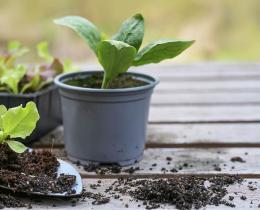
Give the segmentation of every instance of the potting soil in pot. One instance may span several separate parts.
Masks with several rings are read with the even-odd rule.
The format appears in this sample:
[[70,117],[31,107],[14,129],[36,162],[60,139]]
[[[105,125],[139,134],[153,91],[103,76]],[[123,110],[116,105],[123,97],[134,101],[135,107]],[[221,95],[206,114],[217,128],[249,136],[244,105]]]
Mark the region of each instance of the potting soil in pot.
[[[80,77],[81,78],[75,78],[71,80],[67,80],[65,83],[72,86],[82,87],[87,88],[91,88],[100,89],[102,84],[103,76],[103,74],[99,73],[101,74],[95,74],[84,78]],[[109,87],[111,89],[125,88],[138,87],[143,86],[148,84],[148,83],[139,79],[137,79],[129,75],[127,75],[121,74],[117,79],[110,82]]]

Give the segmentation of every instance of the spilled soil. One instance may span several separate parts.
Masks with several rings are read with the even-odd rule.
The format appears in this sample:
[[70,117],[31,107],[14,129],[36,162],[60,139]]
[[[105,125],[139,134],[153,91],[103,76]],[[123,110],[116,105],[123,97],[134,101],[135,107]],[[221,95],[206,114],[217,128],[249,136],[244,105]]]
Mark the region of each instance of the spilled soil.
[[12,192],[3,192],[3,190],[0,190],[0,206],[9,207],[20,207],[28,205],[23,203],[18,199],[11,193],[37,192],[45,194],[49,192],[56,193],[64,193],[71,194],[76,193],[72,190],[72,186],[75,184],[76,178],[75,176],[60,174],[59,178],[57,175],[57,170],[59,166],[59,163],[56,157],[47,151],[37,152],[29,152],[27,151],[21,154],[14,153],[6,144],[0,144],[0,183],[3,187],[10,188]]
[[165,205],[172,205],[179,209],[184,210],[188,210],[193,208],[197,209],[202,208],[208,205],[213,205],[218,206],[222,204],[227,206],[234,207],[236,206],[229,200],[225,200],[224,197],[228,194],[227,187],[234,184],[242,182],[242,179],[238,176],[218,176],[206,178],[202,178],[193,176],[188,176],[186,177],[179,177],[164,179],[160,178],[148,179],[135,179],[131,178],[125,179],[119,179],[113,183],[111,187],[107,189],[107,192],[114,196],[118,196],[118,199],[120,199],[120,195],[127,195],[131,196],[134,200],[139,201],[143,201],[143,206],[147,209],[155,209],[161,207]]

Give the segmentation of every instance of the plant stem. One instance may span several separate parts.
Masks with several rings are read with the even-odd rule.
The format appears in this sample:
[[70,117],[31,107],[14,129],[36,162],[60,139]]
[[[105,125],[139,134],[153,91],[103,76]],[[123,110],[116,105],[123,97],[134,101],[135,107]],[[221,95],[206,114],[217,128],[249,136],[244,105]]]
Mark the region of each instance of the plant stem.
[[109,85],[109,80],[106,75],[106,73],[104,73],[102,84],[101,88],[103,89],[107,89]]

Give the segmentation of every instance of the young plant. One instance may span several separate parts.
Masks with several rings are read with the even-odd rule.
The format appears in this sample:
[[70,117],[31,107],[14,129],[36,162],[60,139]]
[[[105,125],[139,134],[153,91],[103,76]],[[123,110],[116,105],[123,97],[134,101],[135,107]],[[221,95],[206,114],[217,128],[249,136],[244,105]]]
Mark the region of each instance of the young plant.
[[26,65],[20,64],[16,64],[17,59],[25,54],[29,51],[28,48],[23,47],[20,43],[16,41],[11,41],[8,45],[7,53],[4,55],[0,55],[0,91],[7,91],[16,94],[22,93],[35,92],[41,89],[51,83],[56,75],[65,72],[69,70],[74,70],[71,64],[70,60],[66,60],[63,64],[58,59],[51,56],[48,50],[48,42],[42,42],[37,45],[38,56],[43,59],[46,63],[39,65]]
[[194,43],[194,41],[187,41],[171,39],[163,39],[150,43],[139,51],[139,49],[142,43],[144,34],[144,19],[141,14],[137,14],[123,22],[118,32],[109,39],[105,38],[108,37],[103,33],[92,23],[88,20],[78,16],[68,16],[60,19],[54,20],[54,23],[68,27],[75,31],[89,46],[93,50],[104,69],[104,74],[102,88],[109,88],[109,83],[120,75],[128,70],[130,66],[138,66],[153,63],[158,63],[163,60],[172,58],[177,56]]
[[17,153],[22,153],[28,148],[23,144],[15,140],[16,138],[20,138],[24,139],[31,134],[34,129],[35,129],[37,121],[39,120],[39,116],[37,108],[34,102],[28,102],[24,108],[21,105],[17,107],[8,109],[3,105],[0,105],[0,143],[3,144],[7,144],[11,149]]

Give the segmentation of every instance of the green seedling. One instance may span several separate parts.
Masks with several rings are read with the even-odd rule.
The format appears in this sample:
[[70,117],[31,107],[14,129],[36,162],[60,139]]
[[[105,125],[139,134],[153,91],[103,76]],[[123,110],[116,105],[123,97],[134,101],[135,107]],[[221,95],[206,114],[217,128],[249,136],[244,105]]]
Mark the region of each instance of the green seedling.
[[17,138],[25,139],[26,137],[30,135],[35,128],[36,124],[40,117],[39,116],[37,108],[34,102],[28,102],[24,108],[21,105],[17,107],[7,109],[4,105],[0,105],[0,143],[3,144],[7,144],[14,152],[19,153],[23,153],[27,148],[24,144],[20,142],[15,140]]
[[109,83],[120,75],[128,70],[132,66],[138,66],[153,63],[158,63],[166,59],[174,58],[194,43],[194,41],[189,41],[170,39],[164,39],[152,42],[147,45],[140,50],[144,35],[144,19],[141,14],[137,14],[123,22],[118,32],[110,38],[108,39],[106,35],[99,30],[96,26],[87,19],[77,16],[69,16],[54,20],[54,23],[68,27],[75,31],[78,35],[84,39],[84,40],[94,52],[104,69],[104,75],[101,89],[102,88],[109,88]]
[[29,52],[29,48],[23,47],[18,41],[13,41],[8,44],[7,54],[0,55],[0,91],[4,91],[9,92],[14,94],[18,94],[29,93],[38,91],[52,82],[55,76],[61,73],[66,72],[70,70],[74,70],[70,60],[65,60],[63,63],[58,59],[50,55],[47,42],[42,42],[37,45],[37,52],[38,56],[44,60],[44,64],[37,65],[32,65],[16,64],[18,58]]

